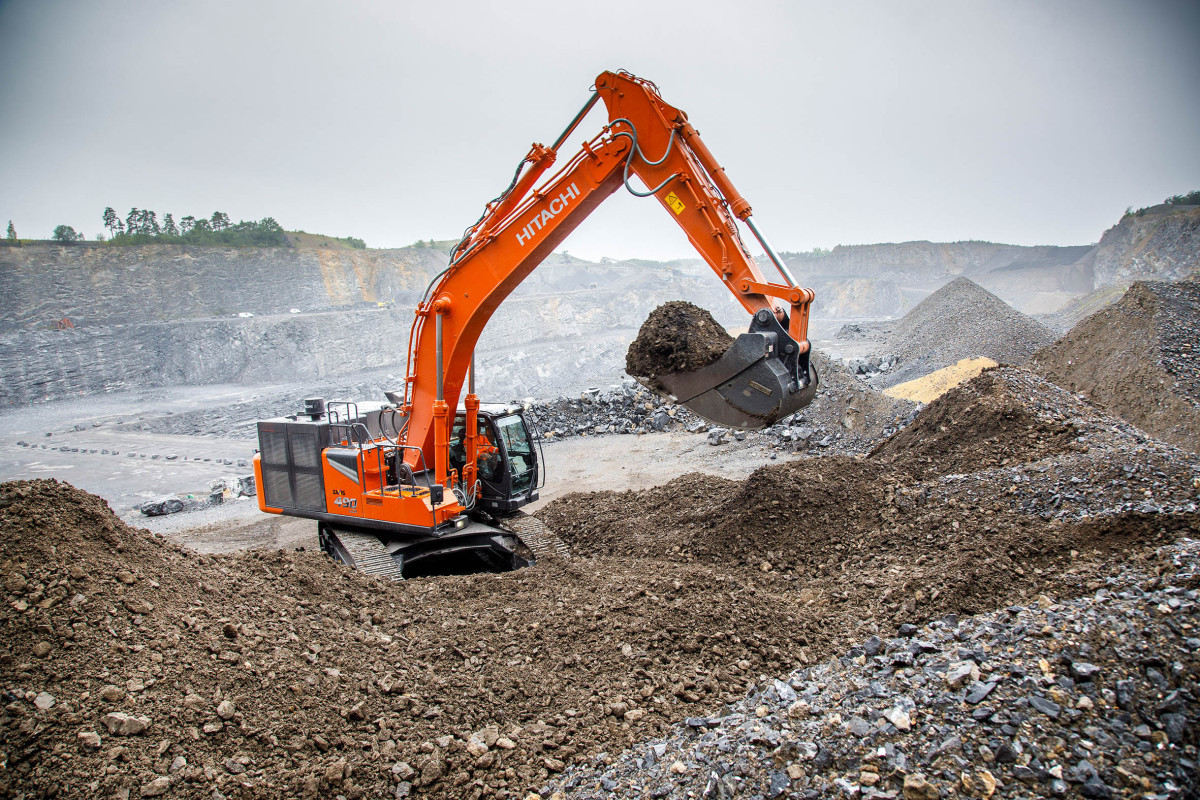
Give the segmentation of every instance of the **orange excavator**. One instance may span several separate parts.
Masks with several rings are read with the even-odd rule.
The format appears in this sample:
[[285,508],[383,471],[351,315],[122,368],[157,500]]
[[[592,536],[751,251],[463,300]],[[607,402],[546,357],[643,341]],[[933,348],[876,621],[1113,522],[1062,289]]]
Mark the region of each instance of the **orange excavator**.
[[[473,352],[487,321],[507,296],[605,199],[622,187],[637,196],[655,198],[751,316],[749,327],[717,362],[693,372],[654,376],[654,387],[713,423],[743,429],[759,429],[806,406],[817,391],[807,332],[812,290],[800,287],[752,221],[750,203],[738,192],[683,111],[666,103],[653,83],[623,71],[600,74],[591,97],[551,147],[534,144],[507,186],[451,251],[448,266],[433,278],[418,305],[410,334],[405,387],[377,404],[306,399],[304,413],[258,422],[260,450],[253,460],[260,508],[266,512],[316,519],[321,547],[338,560],[368,572],[394,578],[418,574],[445,555],[475,554],[494,569],[513,569],[561,546],[554,535],[518,509],[537,498],[542,477],[539,441],[520,407],[481,404],[474,390]],[[608,111],[608,124],[544,181],[569,136],[600,99]],[[783,280],[767,281],[742,240],[739,221],[750,230]],[[786,330],[773,311],[784,304],[790,310]],[[633,176],[646,187],[642,191],[629,183]]]

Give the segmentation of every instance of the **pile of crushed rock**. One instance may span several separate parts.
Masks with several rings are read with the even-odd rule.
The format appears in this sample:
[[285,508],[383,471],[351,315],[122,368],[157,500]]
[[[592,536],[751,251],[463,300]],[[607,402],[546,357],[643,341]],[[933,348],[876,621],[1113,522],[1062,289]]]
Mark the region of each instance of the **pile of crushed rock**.
[[921,626],[905,625],[892,637],[870,636],[832,659],[757,685],[745,699],[712,714],[685,719],[663,736],[615,757],[602,756],[563,775],[547,788],[581,800],[620,797],[688,798],[709,797],[893,798],[1082,796],[1087,798],[1140,797],[1150,800],[1194,796],[1199,790],[1197,720],[1200,716],[1200,542],[1189,539],[1122,564],[1088,596],[1061,600],[1049,597],[976,616],[947,615]]
[[1084,319],[1059,341],[1037,352],[1030,361],[1030,368],[1068,390],[1081,393],[1094,402],[1160,438],[1193,451],[1200,451],[1200,283],[1192,280],[1175,283],[1136,282],[1117,303]]
[[900,319],[881,323],[860,323],[842,328],[838,338],[855,339],[872,334],[882,339],[879,352],[889,354],[877,360],[860,360],[853,369],[867,375],[874,386],[885,388],[914,379],[967,358],[983,356],[1003,364],[1021,365],[1039,348],[1058,338],[1053,331],[1032,318],[1017,311],[1002,300],[965,277],[959,277],[932,293]]

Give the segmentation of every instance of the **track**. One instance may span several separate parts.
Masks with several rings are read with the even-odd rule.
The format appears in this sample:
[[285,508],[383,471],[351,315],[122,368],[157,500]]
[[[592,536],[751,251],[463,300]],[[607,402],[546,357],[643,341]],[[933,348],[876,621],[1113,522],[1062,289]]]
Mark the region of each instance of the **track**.
[[[323,525],[318,529],[321,549],[340,562],[367,574],[396,581],[404,580],[403,570],[397,558],[376,535]],[[548,557],[568,558],[570,554],[566,545],[554,532],[538,519],[521,511],[501,521],[502,528],[514,534],[532,553],[535,560]]]
[[[403,580],[402,570],[379,538],[375,536],[322,526],[320,536],[322,549],[344,563],[358,570],[371,575],[397,581]],[[333,536],[327,536],[326,531],[330,532]]]
[[519,511],[504,519],[502,525],[517,534],[521,540],[533,553],[536,558],[555,556],[563,558],[569,558],[570,554],[566,544],[548,527],[540,520],[523,512]]

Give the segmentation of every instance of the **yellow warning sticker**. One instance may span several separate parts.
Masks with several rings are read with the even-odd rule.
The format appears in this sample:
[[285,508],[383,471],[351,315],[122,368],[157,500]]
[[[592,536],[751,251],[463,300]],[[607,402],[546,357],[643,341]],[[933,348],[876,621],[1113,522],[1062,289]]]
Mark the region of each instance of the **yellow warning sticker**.
[[678,215],[684,211],[686,207],[684,203],[680,200],[674,192],[669,193],[665,199],[668,206]]

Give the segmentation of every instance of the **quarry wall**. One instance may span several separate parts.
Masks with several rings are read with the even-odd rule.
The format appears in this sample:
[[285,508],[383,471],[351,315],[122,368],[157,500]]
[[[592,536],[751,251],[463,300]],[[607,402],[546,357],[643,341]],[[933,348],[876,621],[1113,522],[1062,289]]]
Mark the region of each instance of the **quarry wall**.
[[[328,247],[250,248],[149,245],[129,247],[79,242],[70,246],[39,244],[0,248],[0,408],[69,397],[155,386],[314,380],[382,368],[402,373],[413,309],[426,284],[447,264],[446,252],[431,248],[356,250]],[[800,283],[818,291],[815,319],[897,317],[955,276],[967,275],[1017,308],[1032,313],[1047,313],[1099,286],[1145,275],[1173,279],[1200,267],[1200,207],[1158,206],[1124,218],[1093,247],[1022,247],[981,242],[934,243],[926,242],[838,247],[826,255],[790,254],[785,257]],[[702,261],[585,261],[555,252],[525,280],[489,321],[478,349],[479,390],[503,399],[530,396],[546,399],[589,385],[620,380],[625,348],[651,310],[667,300],[686,299],[707,309],[727,327],[744,326],[747,315]],[[65,318],[71,328],[54,329]]]
[[1104,233],[1092,257],[1096,283],[1095,288],[1116,283],[1128,283],[1134,280],[1180,280],[1200,268],[1200,206],[1176,206],[1164,204],[1145,209],[1136,214],[1127,214],[1115,225]]
[[99,244],[66,246],[42,244],[0,248],[0,331],[52,327],[53,322],[68,317],[76,328],[235,315],[240,312],[262,315],[288,313],[290,309],[320,311],[413,298],[446,262],[445,254],[433,249],[411,248],[380,250],[204,247],[184,245],[109,246]]

